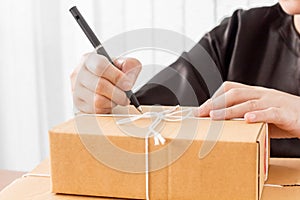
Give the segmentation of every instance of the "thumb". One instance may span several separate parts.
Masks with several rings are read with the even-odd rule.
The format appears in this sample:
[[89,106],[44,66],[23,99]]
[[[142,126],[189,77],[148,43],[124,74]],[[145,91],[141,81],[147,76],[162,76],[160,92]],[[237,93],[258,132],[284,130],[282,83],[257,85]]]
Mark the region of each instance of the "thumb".
[[141,70],[142,66],[141,62],[138,60],[134,58],[118,58],[114,60],[114,65],[116,65],[127,77],[130,81],[134,84]]

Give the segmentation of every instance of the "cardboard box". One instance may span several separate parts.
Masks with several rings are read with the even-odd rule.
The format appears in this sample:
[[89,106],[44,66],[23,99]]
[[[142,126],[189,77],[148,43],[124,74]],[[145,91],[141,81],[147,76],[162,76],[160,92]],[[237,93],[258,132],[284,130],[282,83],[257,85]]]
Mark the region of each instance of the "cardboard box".
[[[17,180],[0,192],[0,199],[3,200],[96,200],[100,198],[98,198],[80,196],[58,195],[57,195],[51,192],[50,187],[51,189],[51,182],[49,177],[27,177],[25,178],[21,178]],[[113,200],[110,198],[101,198],[101,200]]]
[[[191,118],[178,122],[165,122],[159,127],[159,131],[167,140],[166,145],[154,146],[152,138],[149,144],[149,166],[151,171],[149,175],[149,187],[150,199],[170,199],[217,199],[230,200],[239,199],[256,200],[260,198],[266,176],[267,165],[266,146],[266,125],[262,123],[250,124],[240,120],[226,121],[212,121],[208,119]],[[116,117],[106,116],[98,117],[83,115],[57,126],[49,131],[50,138],[52,189],[54,193],[72,194],[122,198],[145,199],[146,195],[145,150],[145,139],[131,136],[138,129],[137,135],[147,130],[151,120],[147,119],[142,119],[127,125],[117,126]],[[123,109],[117,113],[129,113],[134,111]]]
[[[261,200],[298,200],[300,195],[300,159],[286,159],[288,158],[281,159],[275,158],[271,158],[270,163],[269,178],[266,184],[273,185],[273,187],[269,186],[265,186],[262,196]],[[29,176],[19,179],[7,187],[2,191],[0,191],[0,199],[3,200],[46,200],[44,199],[51,200],[118,200],[113,198],[107,198],[93,197],[70,195],[55,194],[51,192],[51,182],[49,177],[33,177]],[[49,166],[47,160],[40,165],[32,172],[29,174],[34,174],[41,173],[41,175],[49,173]],[[221,195],[218,199],[223,199]]]
[[262,196],[262,200],[296,200],[300,199],[300,158],[273,158],[271,160],[269,172],[269,178],[266,183],[263,192]]

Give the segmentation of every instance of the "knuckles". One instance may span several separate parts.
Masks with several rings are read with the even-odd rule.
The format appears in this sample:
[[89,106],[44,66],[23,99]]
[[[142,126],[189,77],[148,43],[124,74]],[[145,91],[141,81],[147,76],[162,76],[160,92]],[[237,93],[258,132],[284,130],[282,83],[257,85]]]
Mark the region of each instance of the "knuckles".
[[221,88],[222,87],[225,92],[230,91],[228,90],[232,89],[233,85],[233,82],[227,81],[226,81],[222,84]]
[[273,107],[271,107],[267,109],[269,110],[271,115],[270,118],[277,119],[277,120],[280,119],[280,115],[277,108]]
[[[142,68],[142,65],[140,61],[134,58],[126,58],[123,62],[121,68],[124,73],[129,74],[127,73],[132,73],[136,75],[134,76],[138,76],[138,75],[140,72]],[[133,76],[132,78],[134,78]]]
[[236,98],[240,93],[239,89],[235,88],[231,88],[233,89],[228,89],[228,93],[227,91],[228,96],[232,98]]
[[[74,105],[81,111],[87,113],[110,113],[112,108],[116,105],[112,100],[106,96],[113,96],[114,91],[110,90],[113,88],[106,84],[114,83],[121,84],[126,77],[123,73],[110,74],[109,68],[114,66],[110,63],[106,57],[93,53],[88,53],[83,55],[80,63],[78,67],[70,74],[70,78],[72,86],[72,90]],[[126,64],[128,70],[136,70],[136,75],[141,71],[142,65],[140,61],[134,58],[126,58],[124,65]],[[128,105],[129,101],[124,92],[124,97],[118,93],[116,93],[117,103],[121,105]],[[110,78],[108,82],[106,76],[111,77],[115,80],[113,82]],[[99,76],[93,80],[90,78],[93,78],[92,74]],[[85,90],[93,90],[94,92],[90,93]]]
[[129,58],[125,60],[126,65],[133,66],[134,68],[141,69],[142,68],[142,64],[141,63],[138,59],[134,58]]
[[248,104],[249,111],[254,111],[258,109],[259,109],[258,103],[259,104],[257,100],[250,100],[249,99]]
[[113,83],[117,84],[115,85],[120,85],[122,81],[125,77],[122,73],[116,73],[113,77],[112,75],[113,81]]
[[105,56],[94,53],[91,53],[87,55],[85,59],[84,64],[88,70],[89,69],[92,72],[100,76],[104,73],[104,72],[111,64]]
[[106,107],[111,107],[111,102],[107,99],[104,97],[100,95],[94,95],[94,105],[96,109],[100,109]]

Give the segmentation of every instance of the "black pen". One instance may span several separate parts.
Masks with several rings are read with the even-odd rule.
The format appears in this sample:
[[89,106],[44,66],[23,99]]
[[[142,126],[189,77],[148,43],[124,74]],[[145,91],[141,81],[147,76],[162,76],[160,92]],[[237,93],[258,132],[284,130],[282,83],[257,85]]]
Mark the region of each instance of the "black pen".
[[[113,64],[113,62],[109,55],[107,53],[102,45],[94,33],[85,20],[78,10],[76,6],[74,6],[69,10],[81,28],[92,44],[95,49],[97,53],[104,56]],[[129,91],[125,91],[126,95],[130,100],[131,102],[142,115],[142,109],[136,97],[132,91],[130,89]]]

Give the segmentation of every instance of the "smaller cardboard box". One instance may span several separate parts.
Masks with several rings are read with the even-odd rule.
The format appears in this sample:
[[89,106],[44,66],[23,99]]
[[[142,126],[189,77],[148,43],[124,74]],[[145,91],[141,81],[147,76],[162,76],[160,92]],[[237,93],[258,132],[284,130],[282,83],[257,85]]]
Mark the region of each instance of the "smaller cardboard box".
[[269,171],[269,178],[265,184],[262,196],[262,200],[296,200],[300,199],[300,158],[272,158],[270,163],[271,163]]
[[[135,199],[145,199],[149,195],[150,199],[174,200],[179,199],[191,199],[256,200],[260,199],[267,173],[268,150],[266,125],[262,123],[248,124],[242,120],[216,121],[191,117],[181,121],[161,123],[157,130],[167,141],[164,145],[155,146],[152,137],[147,143],[144,136],[153,121],[149,119],[141,119],[125,125],[117,125],[116,121],[125,116],[119,115],[104,115],[98,116],[82,115],[55,127],[49,131],[50,139],[51,165],[52,191],[57,193]],[[118,113],[130,115],[135,109],[119,108]],[[143,109],[160,109],[153,107],[147,107]]]
[[[42,163],[34,170],[30,173],[23,177],[15,181],[7,187],[4,190],[0,191],[0,200],[25,200],[29,199],[40,200],[118,200],[114,198],[109,198],[91,197],[85,196],[69,195],[57,194],[51,193],[51,185],[49,170],[49,164],[48,159]],[[270,163],[269,178],[264,188],[261,200],[298,200],[300,195],[300,159],[284,158],[285,159],[271,158]]]

